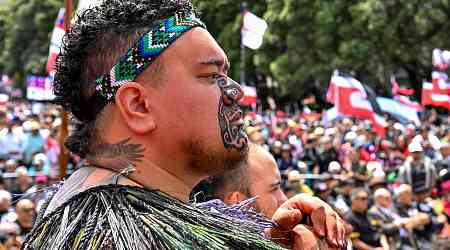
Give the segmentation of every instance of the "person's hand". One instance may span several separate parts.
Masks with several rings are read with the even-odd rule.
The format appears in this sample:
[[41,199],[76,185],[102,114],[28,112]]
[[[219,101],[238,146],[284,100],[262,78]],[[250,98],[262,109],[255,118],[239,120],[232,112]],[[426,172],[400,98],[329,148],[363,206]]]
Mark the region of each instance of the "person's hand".
[[[287,246],[292,246],[294,250],[309,249],[305,246],[315,246],[316,242],[319,246],[329,245],[329,248],[317,248],[320,249],[326,249],[341,248],[346,245],[345,225],[343,221],[339,216],[328,204],[316,197],[305,194],[299,194],[286,201],[280,207],[275,213],[272,219],[278,226],[267,231],[269,236],[275,241]],[[310,218],[310,225],[305,225],[299,224],[306,215]]]
[[420,213],[417,215],[418,221],[419,226],[423,226],[429,223],[430,222],[430,218],[428,214],[422,213]]

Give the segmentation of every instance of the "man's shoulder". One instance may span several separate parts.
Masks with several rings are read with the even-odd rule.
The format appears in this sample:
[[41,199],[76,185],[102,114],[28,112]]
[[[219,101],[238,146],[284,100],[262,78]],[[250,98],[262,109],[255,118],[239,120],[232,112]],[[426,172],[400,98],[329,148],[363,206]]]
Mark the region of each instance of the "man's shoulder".
[[[138,187],[115,185],[106,185],[92,188],[77,194],[40,220],[28,237],[24,249],[58,249],[63,246],[73,249],[104,249],[103,244],[107,247],[114,246],[124,249],[160,249],[161,244],[167,245],[169,249],[219,249],[218,242],[230,249],[235,249],[231,246],[245,245],[254,248],[243,248],[247,249],[282,249],[265,238],[257,228],[258,222],[234,220],[221,213],[184,203],[176,199],[157,191]],[[218,241],[210,241],[211,237]]]

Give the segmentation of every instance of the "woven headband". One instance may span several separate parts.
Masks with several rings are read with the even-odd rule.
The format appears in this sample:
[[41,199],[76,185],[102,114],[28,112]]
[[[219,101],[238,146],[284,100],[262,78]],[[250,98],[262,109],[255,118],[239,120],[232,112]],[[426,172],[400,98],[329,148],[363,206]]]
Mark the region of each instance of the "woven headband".
[[118,89],[127,82],[133,81],[155,61],[157,57],[163,53],[167,48],[186,32],[195,27],[201,27],[206,28],[204,24],[191,12],[187,13],[179,12],[174,15],[162,21],[153,27],[149,32],[145,33],[133,47],[123,56],[122,56],[117,64],[113,66],[110,72],[96,78],[96,94],[108,101],[113,100]]

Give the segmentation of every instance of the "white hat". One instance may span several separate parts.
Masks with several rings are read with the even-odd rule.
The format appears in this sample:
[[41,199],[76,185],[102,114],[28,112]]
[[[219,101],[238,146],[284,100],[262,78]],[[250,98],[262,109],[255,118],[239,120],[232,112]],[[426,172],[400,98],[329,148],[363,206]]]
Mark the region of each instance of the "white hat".
[[341,170],[341,165],[340,163],[336,161],[332,161],[332,163],[331,161],[328,167],[328,172],[333,173],[340,172]]
[[293,170],[289,172],[288,175],[288,181],[292,182],[293,181],[299,181],[301,178],[300,172],[296,170]]
[[410,153],[417,152],[422,152],[423,150],[423,148],[421,144],[417,142],[414,142],[408,145],[408,150]]
[[346,141],[353,141],[357,136],[357,134],[355,132],[351,131],[347,133],[346,132],[344,139]]

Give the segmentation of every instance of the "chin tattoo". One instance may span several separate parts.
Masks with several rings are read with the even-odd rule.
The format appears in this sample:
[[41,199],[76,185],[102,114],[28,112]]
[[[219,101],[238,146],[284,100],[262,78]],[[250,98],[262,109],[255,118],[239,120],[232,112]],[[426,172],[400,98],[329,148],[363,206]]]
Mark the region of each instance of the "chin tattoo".
[[226,149],[236,149],[241,152],[245,153],[248,149],[248,138],[243,129],[244,126],[243,121],[243,113],[238,104],[238,102],[243,96],[243,92],[239,84],[228,77],[219,75],[219,76],[213,77],[221,92],[221,96],[219,104],[219,124],[221,132],[221,136]]

